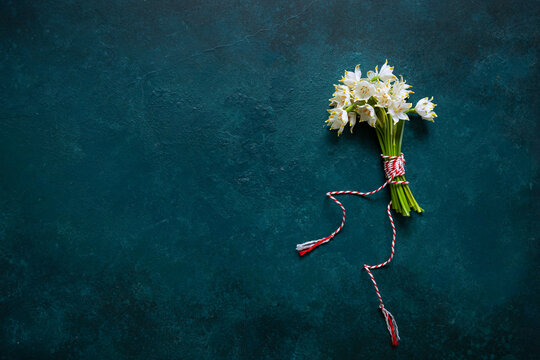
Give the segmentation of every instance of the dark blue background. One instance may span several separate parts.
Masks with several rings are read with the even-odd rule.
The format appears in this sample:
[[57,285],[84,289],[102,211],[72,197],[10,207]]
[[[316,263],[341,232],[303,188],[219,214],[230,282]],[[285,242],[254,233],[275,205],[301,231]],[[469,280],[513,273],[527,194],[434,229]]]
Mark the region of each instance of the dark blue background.
[[[187,359],[423,359],[528,359],[537,351],[539,286],[538,258],[538,143],[540,7],[537,1],[266,1],[1,1],[0,16],[0,359],[60,358],[87,359],[156,358]],[[402,337],[400,347],[392,349],[364,264],[384,261],[390,248],[390,229],[384,210],[389,196],[387,191],[368,199],[342,198],[349,214],[347,226],[334,241],[300,260],[294,250],[296,244],[328,234],[339,224],[340,210],[323,195],[329,190],[373,190],[384,180],[375,133],[368,126],[359,126],[354,135],[337,136],[323,127],[332,86],[346,69],[360,63],[364,72],[387,59],[414,87],[413,101],[433,94],[439,116],[435,124],[415,120],[407,124],[404,140],[408,181],[426,215],[398,219],[397,255],[391,266],[375,273],[388,309],[396,316]]]

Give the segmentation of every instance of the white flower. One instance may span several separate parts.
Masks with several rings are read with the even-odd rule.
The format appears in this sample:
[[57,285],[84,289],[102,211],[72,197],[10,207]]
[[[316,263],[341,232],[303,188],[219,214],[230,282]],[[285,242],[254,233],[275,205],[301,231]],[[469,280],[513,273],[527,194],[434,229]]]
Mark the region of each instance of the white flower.
[[410,103],[403,102],[399,101],[393,101],[388,108],[388,112],[392,117],[394,121],[394,123],[396,123],[400,120],[409,120],[408,116],[404,113],[411,108],[412,104]]
[[394,68],[388,65],[386,60],[385,64],[381,67],[380,71],[379,72],[377,65],[375,69],[376,70],[375,72],[371,71],[368,71],[367,76],[369,80],[373,80],[376,77],[380,80],[384,82],[390,80],[397,79],[395,75],[393,75],[393,70]]
[[340,135],[348,122],[349,118],[347,113],[344,109],[340,108],[335,108],[327,110],[330,114],[330,118],[326,121],[331,130],[338,130],[338,135]]
[[374,97],[377,101],[376,107],[386,108],[391,104],[393,100],[392,97],[390,93],[391,86],[390,82],[379,82],[376,86],[376,90],[374,96]]
[[331,103],[338,107],[350,106],[351,102],[350,91],[348,87],[344,85],[334,85],[335,87],[335,91],[333,95],[334,97],[330,99]]
[[376,123],[377,120],[374,108],[371,105],[367,104],[366,105],[360,106],[357,108],[356,112],[359,114],[361,123],[362,122],[368,122],[370,126],[374,127]]
[[354,72],[346,71],[345,70],[345,74],[340,81],[351,88],[352,89],[356,83],[360,81],[361,79],[361,72],[358,64],[355,68]]
[[353,91],[354,100],[356,101],[361,100],[366,100],[370,98],[371,96],[375,95],[375,89],[376,91],[374,84],[371,83],[365,80],[363,80],[355,84]]
[[432,111],[436,105],[436,104],[432,103],[433,97],[430,98],[432,99],[428,99],[428,97],[426,97],[420,100],[419,100],[417,104],[414,109],[418,115],[419,114],[424,120],[432,121],[433,123],[435,117],[437,117],[436,113]]
[[403,101],[408,98],[410,93],[413,93],[413,91],[407,89],[411,87],[411,86],[407,84],[406,83],[401,76],[401,82],[400,80],[396,80],[393,84],[390,92],[394,100],[399,100]]

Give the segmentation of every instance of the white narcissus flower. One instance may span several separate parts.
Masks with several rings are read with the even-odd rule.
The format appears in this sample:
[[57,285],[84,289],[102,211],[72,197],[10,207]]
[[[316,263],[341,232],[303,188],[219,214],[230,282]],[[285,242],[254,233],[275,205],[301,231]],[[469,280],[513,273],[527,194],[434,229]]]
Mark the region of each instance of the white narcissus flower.
[[410,103],[403,102],[399,101],[393,101],[388,108],[388,112],[392,117],[394,121],[394,123],[396,123],[400,120],[409,120],[408,116],[404,113],[411,108],[412,104]]
[[340,135],[348,122],[349,118],[347,113],[344,109],[340,108],[335,108],[327,110],[330,114],[330,118],[326,121],[331,130],[338,130],[338,135]]
[[368,122],[369,125],[373,127],[375,126],[377,120],[374,108],[371,105],[367,104],[366,105],[360,106],[356,110],[360,117],[360,121],[363,122]]
[[422,98],[424,99],[419,100],[417,104],[414,109],[418,115],[419,115],[425,120],[432,121],[433,123],[435,117],[437,117],[436,113],[432,111],[436,105],[432,102],[433,98],[432,96],[429,100],[428,97]]
[[376,91],[375,85],[365,80],[363,80],[355,84],[353,91],[354,100],[356,101],[369,99],[371,96],[375,95],[375,89]]
[[347,86],[343,85],[334,85],[335,89],[335,91],[333,95],[333,98],[329,99],[331,103],[338,107],[340,107],[349,106],[351,103],[350,90]]
[[356,83],[360,81],[361,79],[361,72],[358,64],[355,68],[354,72],[346,71],[345,70],[345,74],[340,81],[351,88],[352,89]]
[[401,80],[396,80],[393,84],[391,89],[390,92],[394,100],[399,100],[403,101],[409,97],[409,94],[413,93],[413,91],[407,89],[411,87],[411,86],[407,84],[406,83],[401,76]]
[[390,92],[391,86],[390,82],[380,82],[376,84],[376,90],[374,96],[374,97],[377,101],[376,107],[386,108],[391,104],[393,100],[391,95]]
[[394,68],[388,65],[386,60],[384,65],[381,68],[379,72],[378,67],[377,65],[375,69],[376,71],[374,72],[372,71],[368,71],[367,76],[369,80],[373,80],[376,76],[380,80],[384,82],[390,80],[392,80],[397,79],[395,75],[393,75],[393,70]]

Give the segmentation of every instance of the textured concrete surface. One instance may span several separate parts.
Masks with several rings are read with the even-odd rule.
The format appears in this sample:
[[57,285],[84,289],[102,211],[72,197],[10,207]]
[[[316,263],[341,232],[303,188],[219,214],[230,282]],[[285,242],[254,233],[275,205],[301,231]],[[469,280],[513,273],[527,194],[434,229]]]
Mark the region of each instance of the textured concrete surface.
[[[532,1],[269,1],[46,1],[0,1],[0,359],[11,359],[529,359],[538,349],[538,168],[538,65],[540,5]],[[330,233],[339,222],[340,210],[323,195],[329,190],[372,190],[383,181],[375,134],[365,125],[339,139],[323,127],[332,86],[343,70],[359,63],[366,70],[387,59],[414,87],[414,99],[434,95],[439,116],[435,124],[413,121],[407,125],[404,142],[408,180],[426,215],[398,219],[397,256],[391,266],[375,274],[389,310],[396,316],[403,341],[397,349],[391,348],[372,286],[361,265],[386,259],[390,232],[384,210],[389,196],[386,192],[369,199],[343,198],[350,215],[345,230],[332,243],[299,260],[294,244]]]

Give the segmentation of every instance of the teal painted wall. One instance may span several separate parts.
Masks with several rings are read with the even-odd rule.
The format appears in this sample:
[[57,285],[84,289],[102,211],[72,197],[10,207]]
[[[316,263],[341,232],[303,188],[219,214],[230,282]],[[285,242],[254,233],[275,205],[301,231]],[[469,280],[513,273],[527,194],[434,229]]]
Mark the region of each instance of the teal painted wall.
[[[538,142],[540,7],[537,1],[301,1],[59,1],[0,1],[0,359],[435,359],[532,359],[537,350],[539,289],[538,254]],[[359,62],[365,71],[387,60],[414,86],[413,100],[434,95],[439,117],[434,125],[417,119],[407,124],[404,139],[408,179],[417,199],[426,211],[424,215],[397,219],[398,235],[395,262],[375,274],[389,310],[396,316],[403,342],[394,350],[377,307],[375,292],[361,265],[383,261],[389,252],[390,230],[384,209],[390,196],[386,191],[367,199],[342,197],[349,219],[340,236],[301,260],[294,251],[296,244],[328,234],[339,224],[340,211],[324,194],[332,190],[370,191],[384,180],[375,133],[365,125],[339,138],[323,127],[333,82]]]

